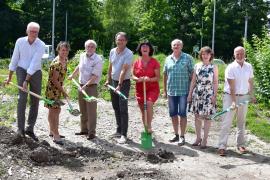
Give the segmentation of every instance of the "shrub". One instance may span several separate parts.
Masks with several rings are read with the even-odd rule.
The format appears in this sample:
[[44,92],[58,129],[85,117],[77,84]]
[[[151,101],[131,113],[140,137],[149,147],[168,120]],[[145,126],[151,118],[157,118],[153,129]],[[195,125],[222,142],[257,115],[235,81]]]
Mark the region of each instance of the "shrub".
[[270,104],[270,80],[269,82],[270,76],[270,38],[268,34],[267,36],[267,32],[265,32],[263,37],[261,38],[255,35],[253,35],[252,42],[250,43],[246,41],[244,43],[247,53],[247,57],[250,63],[253,65],[256,83],[256,89],[258,93],[258,98],[264,102],[268,105]]

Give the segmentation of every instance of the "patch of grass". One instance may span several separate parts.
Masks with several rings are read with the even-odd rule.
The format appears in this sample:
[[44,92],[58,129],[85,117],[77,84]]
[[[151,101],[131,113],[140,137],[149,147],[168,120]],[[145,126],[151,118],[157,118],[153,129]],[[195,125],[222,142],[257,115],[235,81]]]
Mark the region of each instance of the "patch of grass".
[[16,121],[16,120],[13,115],[14,115],[15,111],[16,113],[17,101],[15,100],[7,102],[5,102],[0,104],[0,126],[12,126],[10,125]]
[[270,121],[268,117],[266,116],[265,111],[268,112],[266,109],[267,107],[266,108],[263,104],[253,105],[255,104],[250,104],[249,106],[249,110],[247,116],[247,121],[246,125],[249,130],[255,135],[264,141],[270,143]]
[[5,169],[1,161],[0,164],[0,177],[2,177],[5,173]]
[[195,134],[195,130],[192,126],[188,125],[187,124],[186,132],[190,133]]

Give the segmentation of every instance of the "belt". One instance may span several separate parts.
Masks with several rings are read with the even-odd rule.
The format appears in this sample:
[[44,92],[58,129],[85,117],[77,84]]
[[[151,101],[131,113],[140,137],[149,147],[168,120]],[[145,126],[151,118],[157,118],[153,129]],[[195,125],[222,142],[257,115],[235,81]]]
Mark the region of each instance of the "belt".
[[[244,96],[249,94],[235,94],[235,96]],[[230,93],[226,92],[223,93],[225,94],[232,95]]]
[[[91,85],[86,85],[88,87],[93,86],[98,84],[89,84]],[[83,84],[80,84],[81,87],[85,85]]]

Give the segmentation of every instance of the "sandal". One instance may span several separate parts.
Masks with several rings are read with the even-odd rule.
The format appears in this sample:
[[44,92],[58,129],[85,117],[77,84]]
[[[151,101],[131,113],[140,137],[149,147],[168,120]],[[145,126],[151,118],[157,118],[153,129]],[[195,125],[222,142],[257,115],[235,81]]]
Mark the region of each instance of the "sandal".
[[197,140],[196,138],[196,141],[191,145],[194,146],[200,146],[202,141],[202,138],[199,139],[201,140]]

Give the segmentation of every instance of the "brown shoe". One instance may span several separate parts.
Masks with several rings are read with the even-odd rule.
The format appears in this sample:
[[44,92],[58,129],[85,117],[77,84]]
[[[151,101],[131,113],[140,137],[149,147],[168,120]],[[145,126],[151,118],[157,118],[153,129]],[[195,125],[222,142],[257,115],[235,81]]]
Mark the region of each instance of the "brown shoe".
[[90,134],[87,139],[87,140],[91,140],[95,138],[96,137],[95,134]]
[[226,156],[225,149],[218,149],[218,154],[221,156]]
[[239,150],[240,154],[243,154],[247,152],[246,148],[244,147],[238,147],[237,149]]

